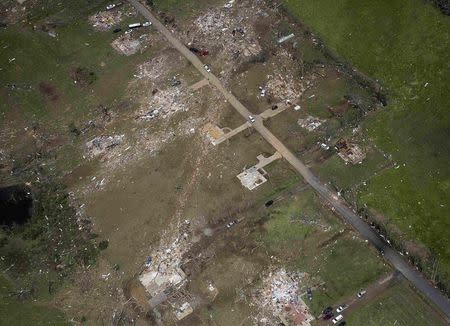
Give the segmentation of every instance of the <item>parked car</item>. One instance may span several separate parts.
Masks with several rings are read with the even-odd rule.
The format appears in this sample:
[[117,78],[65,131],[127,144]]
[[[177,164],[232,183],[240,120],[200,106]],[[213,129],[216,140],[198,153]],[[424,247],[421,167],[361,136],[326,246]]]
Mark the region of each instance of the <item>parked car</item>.
[[229,229],[238,223],[238,221],[236,220],[234,220],[232,221],[228,223],[227,223],[226,227]]
[[360,290],[362,291],[358,292],[357,296],[359,297],[357,298],[362,298],[366,293],[368,291],[364,290]]
[[345,323],[347,322],[343,321],[341,322],[336,326],[344,326],[347,324]]
[[256,121],[254,117],[251,115],[249,115],[248,118],[251,123],[254,123]]
[[205,63],[204,67],[207,72],[211,72],[211,68],[206,64]]
[[340,305],[336,310],[337,313],[339,313],[346,309],[348,306],[344,304],[342,305]]
[[334,314],[335,313],[331,312],[325,315],[323,315],[323,319],[326,320],[328,320],[332,318],[333,316],[334,318]]
[[326,320],[330,319],[334,316],[333,309],[332,307],[326,307],[328,308],[324,309],[322,315],[323,313],[323,319]]
[[339,315],[332,319],[333,324],[336,324],[343,319],[343,315],[339,314],[341,315]]

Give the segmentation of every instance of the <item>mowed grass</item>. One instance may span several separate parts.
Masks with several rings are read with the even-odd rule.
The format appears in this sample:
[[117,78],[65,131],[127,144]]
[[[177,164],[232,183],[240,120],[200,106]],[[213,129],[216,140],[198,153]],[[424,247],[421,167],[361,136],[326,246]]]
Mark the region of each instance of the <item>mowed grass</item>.
[[369,246],[358,238],[343,231],[343,225],[327,210],[320,206],[319,198],[311,190],[299,194],[296,198],[274,207],[264,225],[258,240],[263,244],[268,251],[280,259],[289,268],[301,272],[306,272],[323,284],[314,290],[314,300],[308,302],[314,314],[318,314],[329,305],[338,304],[341,299],[358,291],[380,277],[389,269]]
[[406,281],[403,281],[390,288],[379,297],[369,303],[354,311],[349,312],[345,317],[349,325],[365,325],[369,326],[388,325],[404,326],[415,325],[447,325],[432,309],[429,304],[425,301],[408,285]]
[[410,1],[402,0],[388,1],[384,0],[366,1],[347,0],[341,1],[324,0],[308,1],[284,0],[287,10],[301,20],[323,39],[329,47],[364,73],[379,80],[388,93],[388,106],[363,125],[370,136],[382,150],[387,151],[402,168],[389,170],[371,179],[360,198],[366,204],[384,214],[399,226],[408,237],[419,240],[429,247],[440,262],[440,273],[450,273],[450,220],[447,215],[450,195],[450,177],[448,142],[448,130],[450,119],[448,112],[450,76],[448,72],[448,62],[450,21],[428,2],[417,0]]
[[11,293],[14,293],[13,288],[9,281],[2,275],[0,275],[0,294],[2,298],[0,301],[0,325],[11,325],[24,326],[33,325],[42,326],[46,325],[50,326],[69,325],[69,323],[66,319],[64,313],[54,308],[44,305],[40,305],[36,303],[32,303],[28,300],[21,300],[11,297]]
[[367,149],[366,157],[362,164],[351,165],[351,164],[346,165],[344,161],[336,154],[331,157],[320,166],[313,168],[314,172],[318,174],[321,179],[330,181],[340,190],[344,189],[345,190],[349,189],[365,181],[370,179],[373,175],[387,166],[388,162],[383,156],[382,154],[374,149]]

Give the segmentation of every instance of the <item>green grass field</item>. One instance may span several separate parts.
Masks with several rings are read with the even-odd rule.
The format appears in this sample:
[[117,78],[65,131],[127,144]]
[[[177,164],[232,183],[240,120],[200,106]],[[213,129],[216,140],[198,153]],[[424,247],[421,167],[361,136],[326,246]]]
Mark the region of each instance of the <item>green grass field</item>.
[[2,298],[0,301],[0,325],[5,326],[9,325],[26,326],[31,325],[44,326],[56,326],[69,325],[69,323],[66,319],[64,313],[56,309],[43,304],[31,303],[30,300],[19,300],[9,295],[13,292],[13,288],[9,281],[2,275],[0,275],[0,294]]
[[340,299],[358,291],[380,277],[389,269],[368,245],[358,238],[345,234],[338,236],[343,227],[331,213],[320,206],[319,200],[313,192],[307,191],[300,194],[294,199],[274,207],[264,225],[264,230],[261,234],[259,239],[267,249],[281,259],[290,268],[302,272],[306,272],[322,281],[324,285],[315,290],[313,300],[309,303],[314,314],[319,314],[327,305],[338,304]]
[[330,181],[339,189],[348,189],[355,185],[357,185],[371,178],[375,172],[382,170],[389,162],[384,158],[382,154],[375,150],[372,150],[368,152],[366,157],[362,164],[352,165],[346,165],[344,161],[336,154],[334,155],[320,166],[313,168],[314,172],[318,174],[321,179]]
[[437,326],[446,324],[432,309],[426,301],[422,300],[420,296],[404,281],[395,285],[373,301],[354,311],[345,316],[349,325],[365,325],[369,326],[390,325],[402,326],[417,325],[430,325]]
[[334,51],[369,76],[379,80],[388,93],[388,106],[363,125],[378,146],[389,153],[402,168],[389,170],[371,180],[360,197],[361,201],[376,209],[398,225],[407,236],[422,241],[438,257],[442,273],[450,273],[450,221],[447,217],[450,179],[448,140],[448,127],[450,123],[448,112],[450,76],[448,72],[449,35],[450,21],[428,2],[418,0],[408,1],[403,0],[389,1],[384,0],[366,1],[347,0],[343,1],[319,0],[311,1],[284,0],[287,10],[306,24]]

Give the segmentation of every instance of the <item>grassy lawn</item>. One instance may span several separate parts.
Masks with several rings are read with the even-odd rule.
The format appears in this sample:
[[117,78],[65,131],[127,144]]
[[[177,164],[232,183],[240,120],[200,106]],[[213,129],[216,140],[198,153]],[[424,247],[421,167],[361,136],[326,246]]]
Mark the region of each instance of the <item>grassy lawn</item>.
[[346,315],[346,321],[351,325],[365,325],[369,326],[388,325],[404,326],[411,325],[447,325],[444,321],[438,317],[426,301],[422,300],[418,294],[414,290],[410,288],[406,281],[397,284],[388,290],[375,300],[364,306]]
[[34,325],[42,326],[46,325],[50,326],[69,325],[69,323],[65,318],[64,313],[54,308],[49,307],[45,305],[41,305],[36,303],[32,303],[28,300],[20,301],[19,300],[9,296],[13,289],[13,288],[7,279],[0,275],[0,294],[3,300],[0,300],[0,325],[15,325],[19,326]]
[[449,35],[450,21],[428,2],[418,0],[408,1],[402,0],[388,1],[384,0],[368,1],[345,0],[341,1],[324,0],[310,1],[284,0],[286,8],[319,35],[329,47],[364,73],[379,80],[388,92],[388,106],[364,125],[367,132],[380,148],[392,155],[393,159],[400,164],[401,168],[387,171],[371,180],[361,197],[362,201],[385,215],[394,222],[410,237],[419,240],[429,247],[439,259],[442,273],[450,273],[450,221],[447,217],[447,205],[450,194],[449,175],[448,127],[450,123],[448,111],[450,76],[448,72]]
[[322,309],[331,304],[337,304],[339,299],[355,293],[359,290],[380,277],[388,269],[374,252],[362,240],[346,233],[339,235],[342,230],[342,226],[332,214],[320,206],[319,200],[313,192],[307,191],[300,194],[294,199],[274,208],[264,225],[264,230],[260,236],[260,240],[267,249],[281,259],[290,268],[307,273],[325,283],[314,291],[314,297],[310,304],[314,314],[319,314]]
[[375,150],[370,150],[367,155],[362,164],[350,165],[346,165],[344,161],[336,154],[330,158],[320,166],[315,168],[314,172],[318,174],[321,179],[331,181],[339,189],[348,189],[355,185],[357,185],[366,180],[372,177],[374,173],[382,169],[388,163],[381,153]]

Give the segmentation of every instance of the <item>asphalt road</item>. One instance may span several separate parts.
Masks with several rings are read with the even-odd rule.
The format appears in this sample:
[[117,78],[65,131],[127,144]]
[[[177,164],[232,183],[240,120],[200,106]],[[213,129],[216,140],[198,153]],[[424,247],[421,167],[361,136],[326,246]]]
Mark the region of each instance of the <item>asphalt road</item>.
[[177,49],[185,58],[191,62],[205,78],[220,91],[228,102],[247,120],[249,115],[253,115],[256,121],[252,124],[255,130],[283,156],[304,178],[311,186],[324,200],[328,201],[337,213],[348,223],[359,232],[362,238],[366,239],[379,250],[383,250],[385,259],[395,268],[419,290],[429,298],[447,317],[450,321],[450,304],[448,299],[426,279],[400,255],[388,245],[357,215],[333,192],[322,184],[300,160],[279,140],[264,126],[261,118],[251,113],[232,93],[225,89],[221,82],[213,73],[209,73],[205,70],[204,65],[196,55],[194,54],[182,43],[161,23],[151,13],[148,9],[136,0],[129,0],[132,5],[162,34],[166,37],[173,47]]

